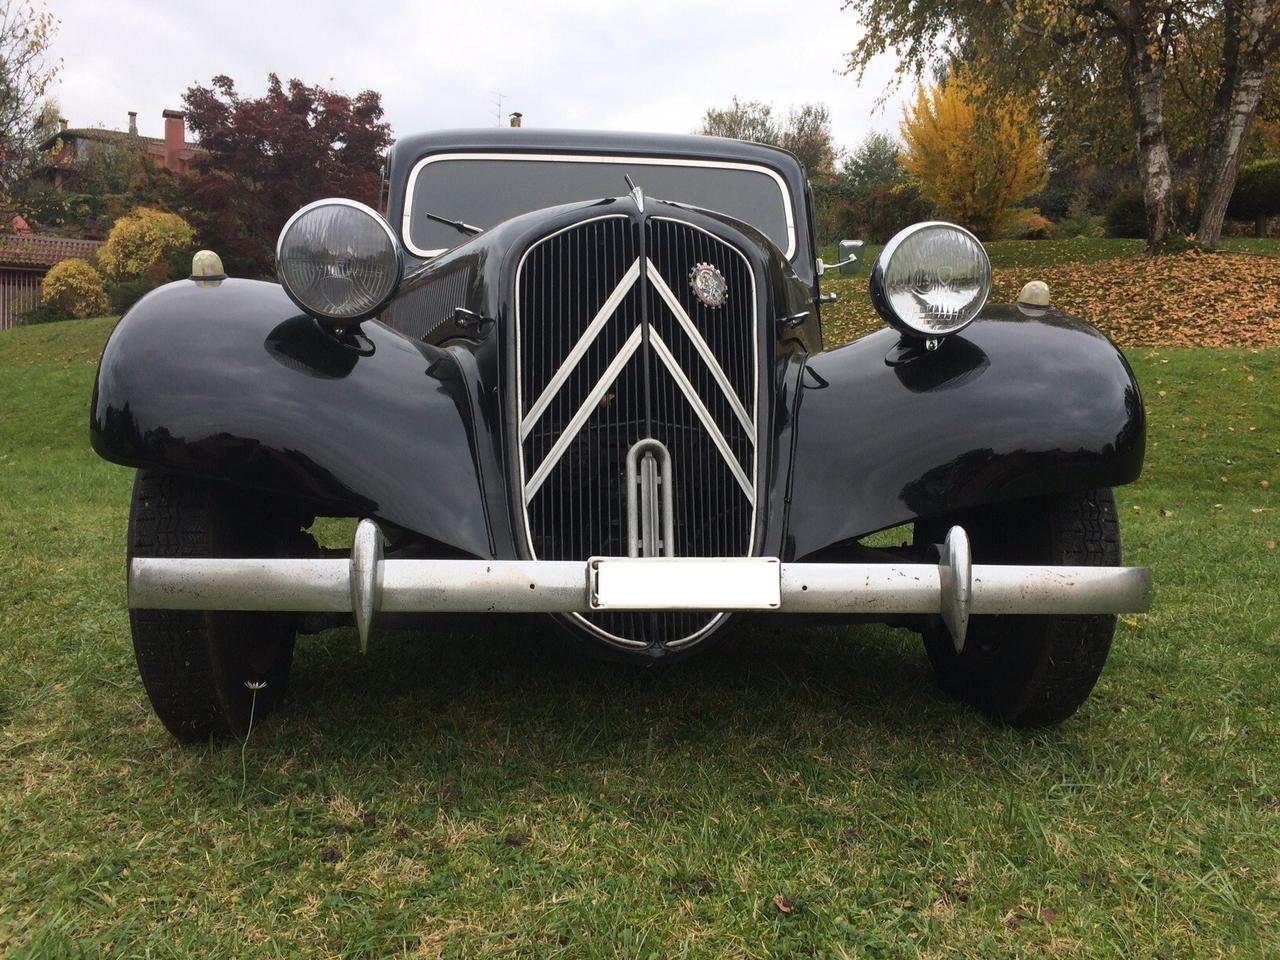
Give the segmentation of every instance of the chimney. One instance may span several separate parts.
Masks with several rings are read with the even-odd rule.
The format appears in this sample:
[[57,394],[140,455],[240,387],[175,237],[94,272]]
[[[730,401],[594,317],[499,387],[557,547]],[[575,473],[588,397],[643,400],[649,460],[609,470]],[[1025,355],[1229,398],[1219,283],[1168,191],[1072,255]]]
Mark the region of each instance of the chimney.
[[168,169],[176,171],[180,169],[179,153],[185,148],[185,115],[182,111],[167,109],[163,111],[164,125],[164,164]]
[[510,126],[513,128],[518,128],[522,126],[522,113],[518,112],[512,112],[509,117],[510,121]]
[[64,117],[59,117],[58,119],[60,131],[66,131],[68,128],[68,120]]
[[135,136],[138,134],[137,123],[137,111],[128,111],[129,122],[128,127],[128,134]]

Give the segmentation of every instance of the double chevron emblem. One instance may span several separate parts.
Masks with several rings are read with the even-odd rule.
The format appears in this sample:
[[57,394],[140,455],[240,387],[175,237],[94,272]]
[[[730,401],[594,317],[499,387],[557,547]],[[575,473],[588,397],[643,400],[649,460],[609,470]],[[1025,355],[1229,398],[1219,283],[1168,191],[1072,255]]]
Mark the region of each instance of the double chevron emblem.
[[[563,428],[541,462],[532,467],[524,486],[525,503],[531,501],[609,392],[631,358],[646,347],[670,374],[750,504],[754,506],[755,491],[751,478],[754,464],[741,462],[667,342],[652,323],[647,328],[639,321]],[[701,363],[749,439],[754,461],[755,427],[746,403],[735,388],[695,323],[652,261],[638,257],[622,276],[519,423],[521,442],[528,437],[633,287],[640,281],[641,273],[684,333]],[[708,289],[725,282],[717,269],[714,277],[705,277]],[[723,304],[728,286],[711,290]]]

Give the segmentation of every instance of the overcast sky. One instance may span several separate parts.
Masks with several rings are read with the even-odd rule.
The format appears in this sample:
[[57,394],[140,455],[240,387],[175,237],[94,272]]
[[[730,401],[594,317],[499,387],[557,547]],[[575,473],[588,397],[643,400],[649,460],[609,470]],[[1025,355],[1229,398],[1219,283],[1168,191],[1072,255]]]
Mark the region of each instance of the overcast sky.
[[792,104],[815,100],[829,106],[837,146],[852,147],[871,129],[897,131],[901,93],[880,111],[873,104],[892,77],[892,60],[875,64],[859,85],[838,72],[860,32],[856,18],[836,0],[743,0],[706,2],[581,0],[389,3],[378,0],[289,2],[189,2],[185,0],[47,0],[60,22],[53,47],[64,63],[55,94],[71,126],[126,127],[128,110],[138,110],[141,134],[162,135],[161,109],[181,106],[182,91],[221,72],[233,77],[241,94],[260,95],[269,71],[353,93],[377,89],[396,135],[435,129],[496,124],[497,91],[503,94],[502,112],[523,111],[526,125],[691,133],[709,105],[726,105],[733,96],[770,101],[783,113]]

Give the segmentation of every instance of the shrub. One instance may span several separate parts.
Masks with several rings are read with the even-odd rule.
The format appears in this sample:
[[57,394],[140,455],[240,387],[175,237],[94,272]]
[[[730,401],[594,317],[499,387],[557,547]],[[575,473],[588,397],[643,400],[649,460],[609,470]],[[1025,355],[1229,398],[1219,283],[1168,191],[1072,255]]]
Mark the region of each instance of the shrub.
[[1030,208],[1016,208],[1007,212],[1005,218],[1005,225],[1001,235],[1001,239],[1028,240],[1052,239],[1056,232],[1056,225],[1038,210]]
[[925,199],[914,185],[898,184],[877,190],[867,197],[860,211],[864,232],[853,235],[874,243],[885,242],[901,229],[916,222],[930,218],[934,212],[933,205]]
[[47,304],[42,304],[20,315],[17,319],[17,323],[24,326],[35,325],[66,320],[70,318],[68,314]]
[[1104,218],[1107,236],[1115,238],[1146,238],[1146,222],[1145,205],[1142,190],[1136,187],[1126,187],[1114,193],[1106,205]]
[[[1146,237],[1146,219],[1143,193],[1140,187],[1131,186],[1118,189],[1112,196],[1105,210],[1106,233],[1108,237],[1141,239]],[[1175,183],[1171,193],[1171,212],[1170,235],[1187,233],[1190,229],[1195,203],[1195,184],[1189,180]]]
[[[45,276],[42,285],[42,302],[51,312],[55,311],[66,317],[83,318],[107,314],[109,304],[102,278],[98,271],[84,259],[67,259],[53,266]],[[54,319],[58,317],[50,316],[46,319]]]
[[1043,215],[1058,222],[1068,215],[1070,204],[1077,193],[1081,192],[1079,181],[1083,176],[1074,169],[1052,171],[1047,185],[1038,193],[1026,198],[1027,205],[1041,211]]
[[107,295],[110,303],[110,313],[117,315],[122,315],[155,286],[150,280],[143,279],[109,282],[106,286]]
[[129,214],[118,219],[113,226],[106,242],[99,252],[99,260],[108,276],[114,280],[149,279],[154,286],[171,278],[173,256],[188,249],[194,243],[194,231],[182,218],[174,214],[139,206]]
[[1280,215],[1280,157],[1266,159],[1249,164],[1241,168],[1228,209],[1230,216],[1254,222],[1255,236],[1265,236],[1267,218]]
[[1090,213],[1088,194],[1082,190],[1077,190],[1072,197],[1064,215],[1058,225],[1058,234],[1065,238],[1094,238],[1103,237],[1105,230],[1105,222],[1104,217]]
[[838,239],[860,239],[873,243],[881,243],[906,226],[933,216],[933,206],[925,201],[914,186],[902,183],[878,188],[862,193],[844,189],[839,184],[827,185],[814,183],[813,188],[816,211],[815,220],[819,243],[830,243]]

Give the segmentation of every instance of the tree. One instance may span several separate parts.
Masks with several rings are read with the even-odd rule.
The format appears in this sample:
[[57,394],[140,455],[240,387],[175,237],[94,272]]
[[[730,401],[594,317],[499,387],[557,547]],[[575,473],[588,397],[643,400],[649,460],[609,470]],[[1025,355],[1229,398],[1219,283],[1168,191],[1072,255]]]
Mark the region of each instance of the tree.
[[838,175],[841,182],[854,191],[865,192],[884,187],[889,187],[905,182],[907,178],[900,159],[900,143],[893,137],[884,133],[872,132],[844,159]]
[[1010,97],[995,101],[985,96],[980,83],[962,68],[945,81],[928,88],[921,86],[901,126],[905,144],[901,161],[907,173],[919,187],[921,194],[947,217],[971,229],[982,239],[995,239],[1014,226],[1019,217],[1013,206],[1042,188],[1047,181],[1046,147],[1029,108]]
[[1221,21],[1214,21],[1221,33],[1220,64],[1212,109],[1209,114],[1197,196],[1197,240],[1209,246],[1217,244],[1248,142],[1251,125],[1260,105],[1265,87],[1268,62],[1280,51],[1280,2],[1276,0],[1221,0]]
[[12,207],[29,220],[47,226],[71,228],[85,238],[104,238],[115,221],[138,206],[178,213],[183,207],[178,177],[173,172],[157,165],[147,156],[142,141],[136,137],[114,137],[106,140],[92,139],[81,142],[77,155],[58,165],[65,181],[56,189],[42,177],[28,177],[15,183],[12,193]]
[[120,140],[87,140],[81,143],[76,156],[67,164],[66,175],[68,183],[79,192],[97,195],[127,194],[131,183],[151,163],[140,140],[134,137]]
[[815,204],[815,223],[821,243],[840,238],[858,238],[871,242],[883,242],[908,223],[928,218],[932,208],[921,198],[915,187],[907,184],[907,175],[899,159],[900,145],[894,137],[883,133],[869,133],[853,151],[845,156],[838,171],[829,182],[815,181],[812,185]]
[[830,123],[829,111],[825,105],[810,103],[791,109],[781,135],[779,145],[794,154],[805,168],[812,179],[829,179],[834,173],[836,155]]
[[49,59],[49,47],[57,21],[42,4],[17,0],[0,0],[0,187],[7,190],[32,160],[42,132],[40,119],[42,98],[58,71],[60,63]]
[[193,86],[184,94],[188,124],[202,145],[186,192],[202,242],[217,250],[230,270],[261,277],[272,272],[275,239],[289,216],[303,204],[329,196],[342,196],[377,206],[382,158],[392,139],[378,92],[366,91],[352,97],[293,79],[286,86],[271,73],[266,94],[259,98],[241,98],[229,76],[213,77],[212,87]]
[[701,127],[698,131],[702,135],[722,137],[776,145],[781,142],[782,130],[773,116],[772,106],[761,101],[741,101],[735,96],[728,108],[708,108],[704,115]]
[[[1055,129],[1082,131],[1087,125],[1072,121],[1086,113],[1099,129],[1114,125],[1118,96],[1131,123],[1133,149],[1146,210],[1148,250],[1157,253],[1170,231],[1173,166],[1170,144],[1169,79],[1179,94],[1207,81],[1215,90],[1213,107],[1196,108],[1193,96],[1174,103],[1173,123],[1190,131],[1192,161],[1200,169],[1203,203],[1199,230],[1205,243],[1215,243],[1221,223],[1216,197],[1230,188],[1257,104],[1254,94],[1265,82],[1266,62],[1275,55],[1276,35],[1280,30],[1280,0],[1020,0],[993,4],[984,0],[943,0],[925,5],[905,0],[845,0],[860,14],[867,31],[849,56],[848,70],[860,73],[875,55],[890,48],[899,53],[903,73],[919,76],[928,68],[962,59],[983,79],[992,96],[1027,91],[1040,95],[1045,115],[1061,118]],[[1080,133],[1081,150],[1094,138]]]
[[836,158],[836,152],[830,126],[829,110],[822,104],[810,103],[791,108],[785,121],[780,122],[775,119],[772,105],[761,101],[741,101],[735,96],[728,108],[708,108],[697,132],[703,135],[727,137],[778,146],[795,154],[812,178],[827,178],[833,175]]

